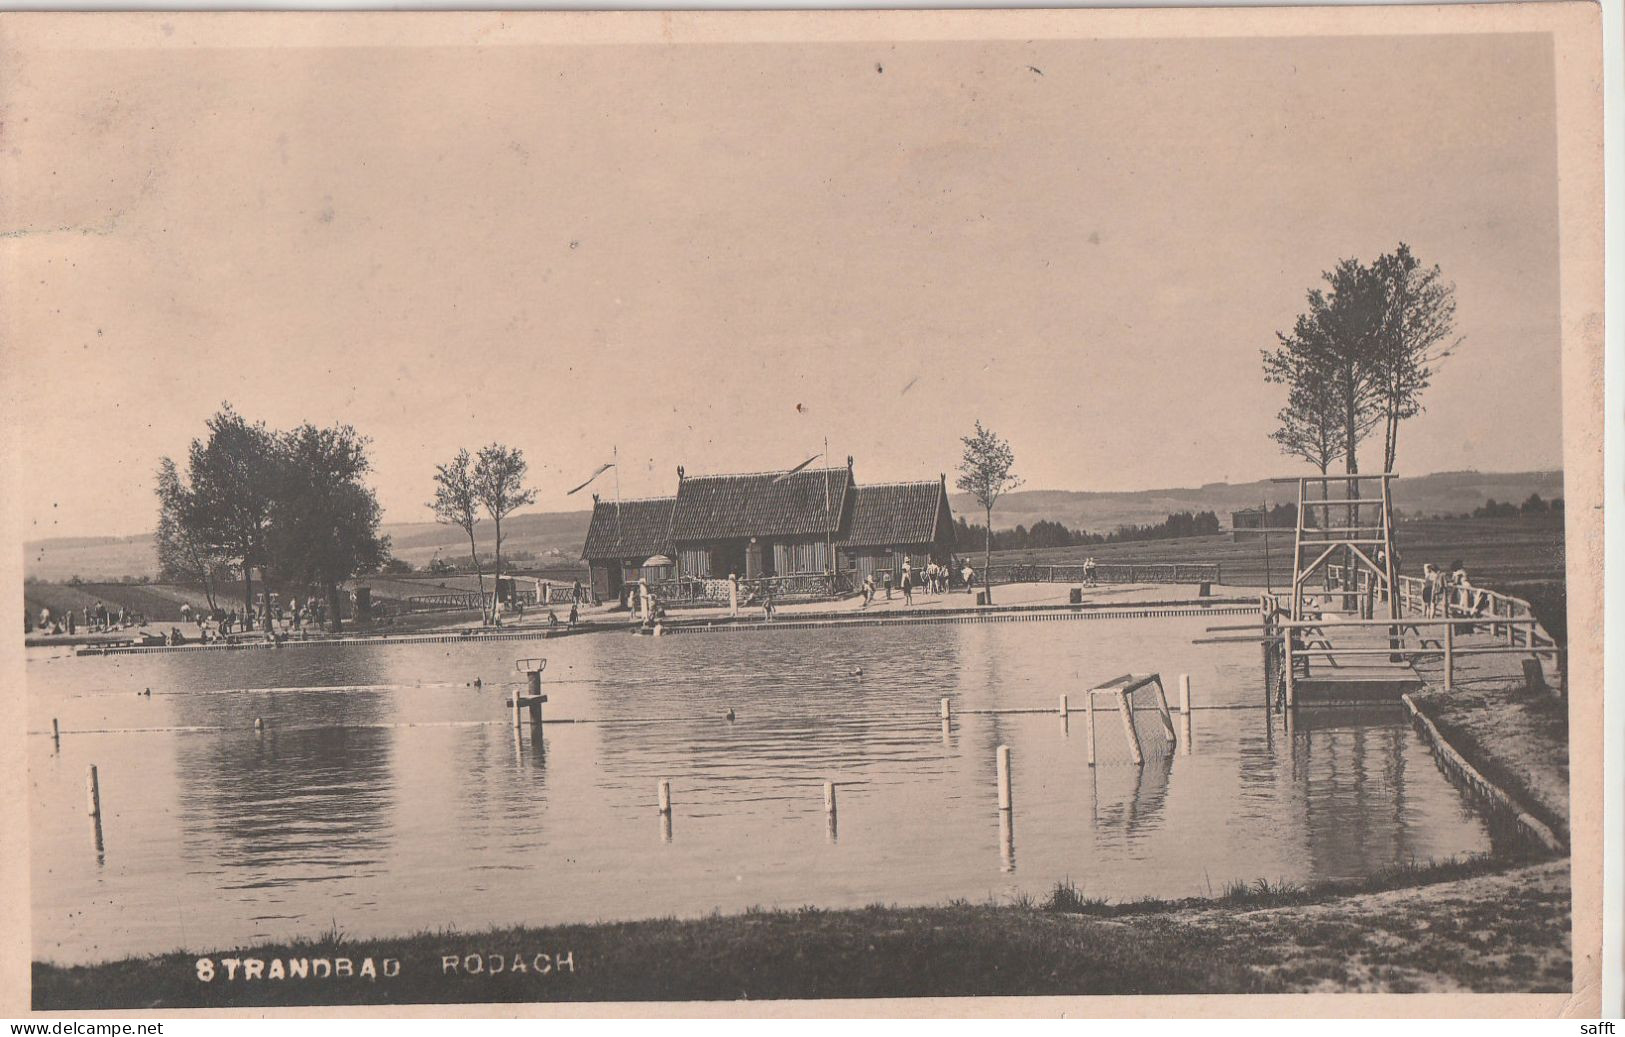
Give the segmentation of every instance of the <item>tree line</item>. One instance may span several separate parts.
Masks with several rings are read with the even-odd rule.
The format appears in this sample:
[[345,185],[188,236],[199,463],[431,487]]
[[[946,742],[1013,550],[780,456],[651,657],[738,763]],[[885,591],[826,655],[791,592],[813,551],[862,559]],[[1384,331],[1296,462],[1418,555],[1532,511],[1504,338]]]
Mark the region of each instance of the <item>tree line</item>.
[[994,530],[989,538],[986,525],[969,522],[962,516],[955,518],[956,542],[961,544],[990,543],[990,550],[1032,550],[1046,548],[1099,545],[1217,534],[1221,531],[1219,517],[1212,511],[1170,513],[1161,523],[1124,525],[1108,533],[1092,533],[1049,520],[1039,520],[1030,527],[1019,524],[1012,529]]

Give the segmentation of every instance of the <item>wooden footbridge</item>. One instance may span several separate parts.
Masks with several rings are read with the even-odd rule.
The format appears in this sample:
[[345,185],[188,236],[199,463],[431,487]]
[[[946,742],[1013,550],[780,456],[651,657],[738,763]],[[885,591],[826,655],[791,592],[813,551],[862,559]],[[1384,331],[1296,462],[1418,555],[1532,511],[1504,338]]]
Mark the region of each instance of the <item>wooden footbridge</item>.
[[[1260,635],[1266,684],[1272,703],[1284,706],[1391,702],[1431,681],[1453,690],[1465,667],[1475,679],[1521,675],[1528,684],[1566,693],[1564,653],[1523,600],[1478,587],[1447,587],[1440,601],[1427,602],[1423,580],[1399,575],[1389,488],[1395,474],[1386,473],[1277,479],[1277,483],[1296,483],[1298,500],[1292,584],[1284,593],[1260,595]],[[1208,643],[1254,640],[1243,635],[1204,639]],[[1254,628],[1230,626],[1209,631],[1236,631]],[[1426,682],[1417,664],[1431,674]]]

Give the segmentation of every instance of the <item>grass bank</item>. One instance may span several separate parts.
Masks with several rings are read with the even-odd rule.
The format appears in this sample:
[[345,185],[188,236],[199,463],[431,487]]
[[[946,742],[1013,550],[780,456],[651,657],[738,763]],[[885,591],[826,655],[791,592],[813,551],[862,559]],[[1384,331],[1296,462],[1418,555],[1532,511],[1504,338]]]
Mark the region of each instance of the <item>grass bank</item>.
[[[734,916],[420,934],[404,938],[353,940],[338,936],[209,954],[209,982],[199,979],[198,954],[178,953],[73,967],[34,963],[33,1004],[36,1009],[234,1007],[327,1004],[780,999],[940,996],[1342,991],[1565,991],[1571,984],[1567,861],[1517,864],[1476,858],[1388,871],[1364,882],[1300,888],[1265,882],[1233,887],[1214,900],[1110,904],[1089,898],[1064,882],[1044,902],[846,910],[751,911]],[[314,972],[311,978],[282,978],[298,959]],[[256,959],[255,978],[246,978],[246,959]]]

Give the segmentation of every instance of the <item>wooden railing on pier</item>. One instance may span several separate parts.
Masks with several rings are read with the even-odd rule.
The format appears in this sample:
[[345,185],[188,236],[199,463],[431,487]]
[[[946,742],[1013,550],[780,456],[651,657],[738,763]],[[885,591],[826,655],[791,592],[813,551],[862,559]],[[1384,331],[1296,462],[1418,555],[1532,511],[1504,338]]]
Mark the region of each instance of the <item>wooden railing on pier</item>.
[[[1220,583],[1221,569],[1218,563],[1097,563],[1093,571],[1093,583]],[[1089,582],[1087,569],[1082,563],[1051,565],[1002,563],[993,565],[984,573],[977,575],[984,583],[1001,584],[1046,582],[1083,584]]]
[[[1271,593],[1260,596],[1266,681],[1272,692],[1279,685],[1286,705],[1294,705],[1300,665],[1318,657],[1330,664],[1362,657],[1384,657],[1413,663],[1420,658],[1442,657],[1444,691],[1455,690],[1456,658],[1473,655],[1513,654],[1553,659],[1558,671],[1558,695],[1566,695],[1566,650],[1540,623],[1528,601],[1484,588],[1447,586],[1441,616],[1424,616],[1421,578],[1398,577],[1400,618],[1358,618],[1342,615],[1333,620],[1310,618],[1294,620],[1284,602]],[[1368,603],[1388,601],[1382,587],[1373,588],[1363,572],[1357,573],[1354,588],[1334,586],[1343,577],[1339,566],[1328,569],[1330,589],[1318,593],[1333,599],[1343,595]],[[1327,635],[1352,628],[1387,630],[1389,647],[1336,647]],[[1460,644],[1459,634],[1487,627],[1498,644]],[[1415,646],[1405,644],[1407,633],[1415,637]],[[1358,617],[1369,617],[1369,610],[1359,609]]]

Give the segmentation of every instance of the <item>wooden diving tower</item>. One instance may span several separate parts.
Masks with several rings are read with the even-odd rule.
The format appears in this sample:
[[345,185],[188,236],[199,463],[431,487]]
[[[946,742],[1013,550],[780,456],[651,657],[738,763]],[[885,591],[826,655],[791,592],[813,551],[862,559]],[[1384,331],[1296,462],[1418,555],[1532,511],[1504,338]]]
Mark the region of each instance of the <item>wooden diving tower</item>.
[[[1305,662],[1305,673],[1293,680],[1296,702],[1357,702],[1395,699],[1422,683],[1404,654],[1383,655],[1381,648],[1400,650],[1399,627],[1360,625],[1350,620],[1401,619],[1391,488],[1394,472],[1283,478],[1272,481],[1297,485],[1297,515],[1288,613],[1293,622],[1319,624],[1301,630],[1303,645],[1293,644],[1293,653]],[[1356,649],[1339,659],[1337,651]]]

